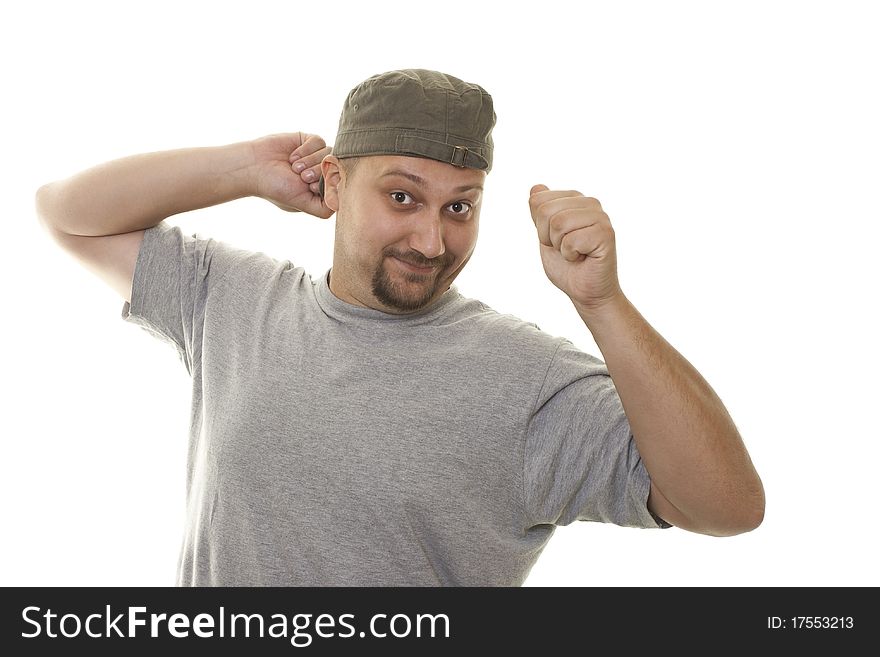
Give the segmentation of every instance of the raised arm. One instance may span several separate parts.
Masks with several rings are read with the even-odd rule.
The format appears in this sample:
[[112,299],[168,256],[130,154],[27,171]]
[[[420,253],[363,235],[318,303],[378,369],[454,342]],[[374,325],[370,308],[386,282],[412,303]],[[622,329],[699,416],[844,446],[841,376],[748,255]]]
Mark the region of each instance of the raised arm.
[[567,293],[603,355],[628,420],[640,454],[652,481],[648,505],[652,512],[675,526],[698,533],[721,536],[748,532],[761,524],[765,506],[764,488],[735,425],[720,399],[698,371],[648,324],[621,291],[617,277],[615,239],[611,223],[598,201],[574,191],[553,191],[540,184],[531,189],[530,208],[537,229],[544,271],[555,285]]
[[301,133],[287,133],[223,146],[181,149],[135,155],[99,165],[65,179],[44,185],[36,192],[36,210],[41,224],[58,245],[129,301],[135,264],[144,231],[172,215],[214,205],[247,196],[259,196],[287,211],[302,211],[325,219],[334,213],[323,202],[318,190],[321,160],[331,151],[320,137]]

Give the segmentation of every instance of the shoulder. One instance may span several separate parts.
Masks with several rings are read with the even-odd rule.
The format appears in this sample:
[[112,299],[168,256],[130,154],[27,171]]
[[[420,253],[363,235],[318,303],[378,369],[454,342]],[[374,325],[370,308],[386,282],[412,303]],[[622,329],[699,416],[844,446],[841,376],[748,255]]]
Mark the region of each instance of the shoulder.
[[549,383],[555,387],[560,387],[577,379],[596,376],[608,376],[607,367],[601,359],[582,349],[568,338],[551,334],[541,329],[537,323],[512,314],[497,311],[485,303],[476,299],[461,297],[461,314],[467,316],[474,326],[474,330],[486,340],[494,342],[507,353],[514,353],[524,356],[531,355],[541,359],[547,367]]
[[460,295],[446,319],[457,323],[468,333],[485,345],[506,352],[525,356],[529,354],[550,359],[565,339],[545,332],[534,322],[509,313],[500,312],[481,300]]
[[249,290],[256,293],[283,281],[287,284],[304,285],[309,282],[309,277],[303,269],[294,265],[290,260],[281,260],[262,251],[243,248],[228,241],[185,230],[179,226],[164,221],[145,232],[143,245],[159,258],[178,260],[183,274],[214,289]]

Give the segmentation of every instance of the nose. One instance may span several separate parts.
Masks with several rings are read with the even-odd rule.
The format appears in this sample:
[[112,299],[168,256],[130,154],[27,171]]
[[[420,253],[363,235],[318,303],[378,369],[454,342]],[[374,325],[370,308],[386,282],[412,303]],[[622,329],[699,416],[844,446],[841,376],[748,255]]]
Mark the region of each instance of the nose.
[[445,252],[445,245],[443,237],[443,225],[441,216],[425,213],[421,213],[415,220],[410,236],[409,247],[418,251],[427,258],[436,258],[442,256]]

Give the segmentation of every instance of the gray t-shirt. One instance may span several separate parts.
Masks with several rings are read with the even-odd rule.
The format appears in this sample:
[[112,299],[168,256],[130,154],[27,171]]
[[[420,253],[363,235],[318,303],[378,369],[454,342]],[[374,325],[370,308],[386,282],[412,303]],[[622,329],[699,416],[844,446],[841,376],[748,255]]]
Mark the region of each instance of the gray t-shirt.
[[122,317],[175,346],[193,381],[186,487],[186,528],[178,565],[178,586],[521,586],[556,527],[581,519],[635,527],[660,527],[646,507],[650,480],[635,446],[618,395],[603,363],[562,338],[552,337],[531,324],[462,296],[454,285],[433,305],[414,314],[394,315],[345,303],[330,292],[326,274],[315,281],[293,263],[186,233],[164,221],[145,233],[134,272],[131,303],[124,303]]

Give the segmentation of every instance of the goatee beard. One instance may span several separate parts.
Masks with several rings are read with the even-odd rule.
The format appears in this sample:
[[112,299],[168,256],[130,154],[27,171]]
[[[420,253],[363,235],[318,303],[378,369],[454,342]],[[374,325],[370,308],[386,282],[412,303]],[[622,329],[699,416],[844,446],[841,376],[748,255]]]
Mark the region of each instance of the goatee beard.
[[[403,312],[411,312],[421,309],[431,301],[438,289],[440,275],[454,258],[448,254],[432,259],[425,258],[421,253],[414,251],[403,253],[394,250],[386,249],[383,253],[383,257],[374,272],[372,280],[372,291],[376,299],[387,307]],[[436,268],[429,274],[421,274],[413,272],[395,272],[396,276],[403,279],[403,282],[392,280],[385,268],[385,262],[388,257],[396,258],[417,266]]]

